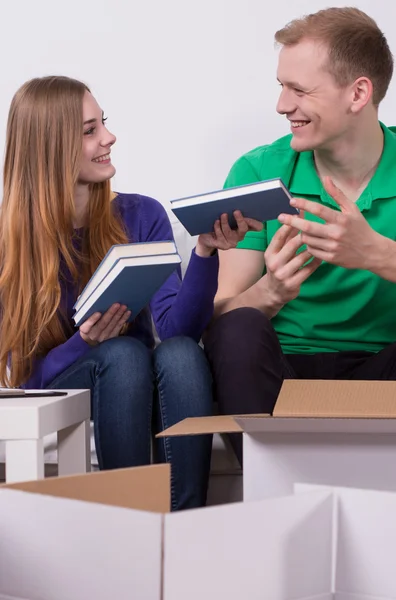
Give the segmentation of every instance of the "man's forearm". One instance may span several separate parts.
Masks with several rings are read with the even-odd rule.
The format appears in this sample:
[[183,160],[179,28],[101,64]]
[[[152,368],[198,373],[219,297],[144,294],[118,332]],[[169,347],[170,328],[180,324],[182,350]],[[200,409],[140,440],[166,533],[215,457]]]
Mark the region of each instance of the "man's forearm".
[[261,311],[270,319],[276,315],[282,307],[282,305],[275,302],[268,291],[266,284],[266,275],[248,289],[235,297],[220,299],[215,302],[214,319],[225,313],[238,308],[246,307],[255,308]]
[[367,269],[386,280],[396,283],[396,242],[384,236],[380,236],[371,257],[368,257],[367,265]]

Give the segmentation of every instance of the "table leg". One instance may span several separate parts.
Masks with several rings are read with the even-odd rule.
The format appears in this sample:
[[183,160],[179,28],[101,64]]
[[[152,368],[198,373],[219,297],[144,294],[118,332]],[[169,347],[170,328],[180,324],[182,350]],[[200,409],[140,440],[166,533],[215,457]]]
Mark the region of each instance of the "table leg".
[[6,483],[13,483],[40,479],[44,478],[44,450],[43,439],[34,439],[30,440],[6,440],[5,444],[6,452]]
[[85,473],[90,471],[90,421],[86,420],[79,424],[73,425],[59,431],[57,435],[58,437],[58,472],[59,476],[71,475],[79,473]]

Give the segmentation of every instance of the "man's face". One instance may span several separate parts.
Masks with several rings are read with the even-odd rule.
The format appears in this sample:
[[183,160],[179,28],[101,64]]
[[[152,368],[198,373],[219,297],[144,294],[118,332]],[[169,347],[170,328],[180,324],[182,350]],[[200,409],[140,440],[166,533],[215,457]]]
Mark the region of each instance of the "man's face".
[[346,136],[351,125],[352,114],[350,110],[353,96],[352,85],[342,88],[338,86],[333,77],[325,68],[328,54],[326,47],[314,41],[308,39],[291,46],[283,46],[280,52],[277,76],[282,89],[277,105],[277,112],[285,115],[290,122],[292,135],[291,147],[298,152],[321,148],[331,150],[335,144]]

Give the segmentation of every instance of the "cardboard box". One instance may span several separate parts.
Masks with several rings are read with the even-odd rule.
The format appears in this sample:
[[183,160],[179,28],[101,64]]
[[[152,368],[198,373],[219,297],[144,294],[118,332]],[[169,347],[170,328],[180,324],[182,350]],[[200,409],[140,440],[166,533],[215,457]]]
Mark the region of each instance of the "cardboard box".
[[313,380],[285,380],[282,387],[273,415],[218,416],[206,418],[187,419],[158,435],[166,436],[212,433],[242,433],[244,461],[243,468],[243,500],[255,500],[274,495],[290,494],[296,481],[308,483],[396,491],[396,381],[335,381]]
[[371,491],[299,487],[294,495],[169,514],[169,469],[166,465],[83,475],[0,487],[0,599],[28,600],[132,600],[242,600],[396,600],[396,581],[394,563],[396,539],[396,494]]

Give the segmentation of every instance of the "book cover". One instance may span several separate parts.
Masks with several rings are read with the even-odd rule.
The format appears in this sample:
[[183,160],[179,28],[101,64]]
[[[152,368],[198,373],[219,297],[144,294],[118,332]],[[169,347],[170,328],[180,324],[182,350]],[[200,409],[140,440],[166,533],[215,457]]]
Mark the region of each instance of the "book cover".
[[131,322],[149,302],[156,292],[170,276],[180,263],[182,258],[177,254],[166,256],[166,262],[160,262],[159,257],[152,257],[147,264],[137,264],[131,259],[119,259],[108,275],[102,281],[84,304],[73,316],[76,327],[80,326],[86,319],[96,312],[104,313],[115,303],[126,305],[131,312]]
[[121,258],[141,258],[159,255],[178,253],[174,240],[168,241],[160,241],[137,242],[113,245],[108,251],[94,272],[79,296],[76,301],[73,307],[75,311],[78,311],[88,299],[98,286]]
[[245,217],[255,219],[262,222],[277,219],[280,213],[299,214],[298,210],[290,205],[291,195],[281,181],[279,179],[231,188],[197,196],[171,201],[171,210],[189,233],[193,236],[205,233],[212,232],[215,221],[220,218],[221,214],[227,213],[231,227],[235,229],[236,223],[232,213],[236,210],[240,210]]

